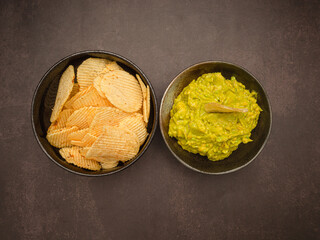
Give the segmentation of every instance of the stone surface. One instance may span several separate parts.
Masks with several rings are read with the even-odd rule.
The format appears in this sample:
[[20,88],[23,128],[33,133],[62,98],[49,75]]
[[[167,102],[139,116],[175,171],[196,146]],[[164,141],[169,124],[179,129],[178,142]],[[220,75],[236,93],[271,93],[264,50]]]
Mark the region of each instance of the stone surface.
[[[320,239],[320,233],[320,150],[319,106],[320,6],[318,1],[232,1],[226,0],[198,1],[41,1],[0,1],[0,46],[1,52],[0,79],[0,148],[2,164],[0,170],[0,239]],[[138,162],[124,171],[107,177],[95,178],[81,177],[67,172],[50,161],[39,147],[32,132],[30,112],[33,93],[41,77],[55,62],[71,53],[87,49],[112,51],[124,56],[136,63],[146,74],[154,86],[159,103],[168,83],[183,69],[195,63],[206,60],[226,60],[245,67],[259,79],[265,88],[271,101],[273,113],[273,128],[266,147],[255,161],[241,171],[221,176],[208,176],[191,171],[178,162],[167,149],[158,130],[149,149]]]

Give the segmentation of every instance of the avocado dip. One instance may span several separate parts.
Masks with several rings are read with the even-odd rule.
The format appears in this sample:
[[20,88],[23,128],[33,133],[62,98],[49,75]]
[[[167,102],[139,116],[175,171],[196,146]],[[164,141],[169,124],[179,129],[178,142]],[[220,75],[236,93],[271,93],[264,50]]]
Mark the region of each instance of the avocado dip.
[[[168,133],[170,137],[174,137],[178,140],[178,144],[184,149],[195,154],[198,153],[203,156],[207,156],[209,160],[215,161],[224,159],[237,149],[240,143],[246,143],[250,142],[251,131],[256,127],[261,109],[257,103],[257,92],[246,90],[244,85],[237,81],[234,76],[229,80],[225,79],[220,72],[204,74],[197,79],[192,81],[179,95],[174,101],[170,114],[169,130]],[[222,104],[229,107],[243,109],[248,109],[248,112],[242,113],[209,113],[204,110],[204,104],[212,102]]]

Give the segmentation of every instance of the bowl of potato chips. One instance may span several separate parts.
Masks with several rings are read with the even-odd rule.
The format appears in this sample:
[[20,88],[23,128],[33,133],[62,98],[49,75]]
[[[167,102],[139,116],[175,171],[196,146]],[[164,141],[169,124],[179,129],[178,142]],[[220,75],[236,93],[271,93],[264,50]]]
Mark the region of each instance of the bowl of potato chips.
[[35,136],[42,149],[51,160],[63,168],[71,172],[87,176],[102,176],[118,172],[128,167],[138,160],[147,149],[151,142],[156,129],[158,113],[155,93],[150,82],[142,71],[131,61],[117,54],[105,51],[83,51],[71,55],[64,58],[51,67],[42,78],[35,91],[32,103],[32,123]]

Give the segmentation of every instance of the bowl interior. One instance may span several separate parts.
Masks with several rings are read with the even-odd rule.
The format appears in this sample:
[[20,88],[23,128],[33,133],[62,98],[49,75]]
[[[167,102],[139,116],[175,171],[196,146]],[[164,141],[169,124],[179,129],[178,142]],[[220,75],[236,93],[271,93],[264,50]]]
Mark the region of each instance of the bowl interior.
[[[138,67],[128,60],[118,55],[112,53],[99,51],[92,52],[92,51],[77,53],[63,59],[52,67],[44,76],[41,80],[35,92],[32,105],[32,122],[35,135],[41,147],[48,157],[60,166],[72,172],[84,175],[107,175],[121,170],[129,166],[141,156],[149,145],[154,134],[157,122],[157,107],[155,93],[148,79],[147,78]],[[108,170],[92,171],[80,168],[66,162],[59,154],[59,149],[50,145],[46,138],[46,134],[47,130],[50,125],[50,118],[54,104],[61,75],[67,67],[71,64],[75,67],[75,71],[82,61],[90,57],[104,58],[115,61],[125,70],[135,76],[135,74],[139,74],[144,83],[150,86],[151,101],[149,122],[147,128],[149,134],[144,144],[140,148],[139,152],[135,158],[115,168]]]
[[[234,171],[243,167],[252,161],[262,149],[268,137],[271,126],[271,112],[270,105],[264,90],[258,81],[253,76],[243,69],[232,64],[221,62],[205,62],[191,66],[178,75],[171,83],[167,89],[162,99],[160,110],[160,126],[163,137],[169,149],[180,162],[192,169],[203,173],[214,174],[220,174]],[[221,72],[224,77],[229,79],[233,76],[235,76],[237,80],[245,85],[247,90],[254,90],[258,93],[257,102],[262,109],[257,126],[252,132],[251,138],[253,141],[246,144],[240,144],[237,150],[232,153],[228,158],[220,161],[211,161],[204,157],[198,154],[194,154],[184,150],[178,144],[176,139],[168,136],[168,131],[170,116],[170,111],[173,105],[174,100],[189,83],[203,74],[213,72]]]

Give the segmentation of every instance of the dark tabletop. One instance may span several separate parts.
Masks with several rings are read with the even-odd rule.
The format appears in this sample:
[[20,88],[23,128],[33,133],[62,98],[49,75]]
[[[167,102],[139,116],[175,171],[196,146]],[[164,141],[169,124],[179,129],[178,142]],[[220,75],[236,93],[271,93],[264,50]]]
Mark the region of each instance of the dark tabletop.
[[[320,130],[319,126],[320,66],[320,5],[318,1],[225,1],[170,1],[166,0],[150,1],[0,1],[0,51],[1,58],[0,73],[0,149],[2,162],[0,169],[0,227],[1,239],[315,239],[320,238]],[[202,175],[185,167],[174,158],[166,147],[158,129],[150,147],[140,160],[126,170],[110,176],[95,178],[77,176],[58,167],[46,157],[35,140],[31,126],[31,103],[34,90],[44,73],[58,60],[74,52],[91,49],[112,51],[124,56],[136,63],[147,75],[156,91],[158,103],[171,80],[183,69],[197,62],[208,60],[219,60],[230,61],[246,68],[258,78],[268,93],[273,110],[273,126],[269,140],[262,152],[253,163],[241,170],[227,175],[215,176]]]

